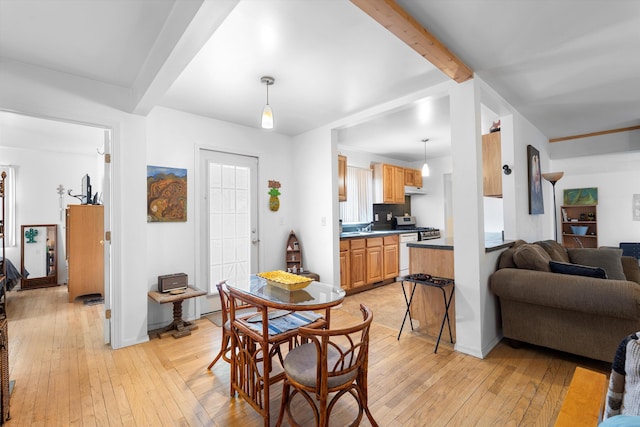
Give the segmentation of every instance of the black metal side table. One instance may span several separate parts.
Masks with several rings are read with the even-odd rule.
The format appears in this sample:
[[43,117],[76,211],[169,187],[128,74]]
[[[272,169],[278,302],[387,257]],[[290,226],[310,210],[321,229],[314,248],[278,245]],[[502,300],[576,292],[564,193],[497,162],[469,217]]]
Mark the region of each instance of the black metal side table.
[[[446,321],[448,326],[451,344],[453,341],[450,322],[448,311],[454,294],[455,286],[454,280],[445,278],[435,277],[424,274],[411,274],[404,277],[402,283],[402,288],[406,305],[406,310],[400,330],[397,338],[399,341],[407,316],[409,319],[412,331],[413,327],[410,310],[416,288],[418,284],[439,288],[442,292],[445,310],[435,348],[434,353],[436,353],[439,345],[445,322]],[[408,296],[404,286],[405,282],[412,284],[410,296]],[[451,286],[451,290],[448,297],[445,291],[446,286]]]

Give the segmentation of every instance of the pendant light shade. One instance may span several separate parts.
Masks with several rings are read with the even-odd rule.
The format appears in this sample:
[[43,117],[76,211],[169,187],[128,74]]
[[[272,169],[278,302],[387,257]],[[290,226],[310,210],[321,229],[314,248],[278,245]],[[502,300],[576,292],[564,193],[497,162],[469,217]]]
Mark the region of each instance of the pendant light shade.
[[422,176],[424,177],[428,177],[430,174],[430,172],[428,164],[426,162],[423,164],[422,171]]
[[269,104],[269,96],[268,87],[274,84],[275,81],[273,77],[263,76],[260,81],[265,84],[267,89],[266,105],[264,107],[262,112],[261,125],[262,129],[273,129],[274,123],[273,113],[271,108]]
[[429,167],[427,163],[426,148],[426,144],[429,140],[430,139],[426,138],[421,141],[424,143],[425,157],[424,163],[422,169],[422,175],[423,177],[427,177],[431,174],[430,173]]

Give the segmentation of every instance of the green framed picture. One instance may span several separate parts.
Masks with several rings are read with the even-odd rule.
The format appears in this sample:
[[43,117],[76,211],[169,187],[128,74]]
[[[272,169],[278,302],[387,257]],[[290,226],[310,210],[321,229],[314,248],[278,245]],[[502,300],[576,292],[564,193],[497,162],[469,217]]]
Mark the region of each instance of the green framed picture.
[[598,193],[597,188],[582,188],[578,189],[565,189],[563,195],[564,195],[563,202],[564,205],[596,205],[598,201]]

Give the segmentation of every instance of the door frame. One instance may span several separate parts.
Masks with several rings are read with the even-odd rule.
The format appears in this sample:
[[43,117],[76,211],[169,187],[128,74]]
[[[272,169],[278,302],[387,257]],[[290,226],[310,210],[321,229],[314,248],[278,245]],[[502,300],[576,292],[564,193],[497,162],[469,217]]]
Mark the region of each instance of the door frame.
[[[208,277],[207,265],[203,265],[204,253],[208,254],[209,250],[203,241],[203,236],[209,236],[208,222],[204,222],[203,212],[206,201],[205,196],[205,189],[202,185],[204,179],[207,172],[202,169],[202,153],[206,151],[232,156],[249,157],[256,159],[256,170],[254,182],[259,183],[259,167],[260,159],[258,155],[253,153],[232,152],[225,148],[199,145],[195,145],[194,149],[195,182],[195,225],[196,229],[195,236],[195,283],[198,288],[208,291],[207,281]],[[262,250],[259,244],[260,240],[260,211],[258,203],[259,197],[256,192],[255,203],[255,217],[257,233],[257,240],[255,252],[255,266],[257,272],[261,262]],[[214,290],[203,297],[209,299],[213,298],[212,305],[219,306],[218,294],[214,287]],[[202,314],[201,298],[196,298],[195,317],[199,318]]]

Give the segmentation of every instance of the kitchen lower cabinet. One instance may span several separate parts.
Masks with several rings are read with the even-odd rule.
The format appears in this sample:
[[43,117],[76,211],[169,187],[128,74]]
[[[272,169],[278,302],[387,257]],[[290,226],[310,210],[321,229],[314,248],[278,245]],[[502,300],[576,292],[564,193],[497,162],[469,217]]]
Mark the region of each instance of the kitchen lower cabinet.
[[350,279],[351,275],[350,248],[350,244],[348,240],[340,240],[340,256],[339,260],[340,266],[340,282],[342,289],[347,290],[351,288],[351,283]]
[[399,276],[399,235],[393,235],[383,237],[383,279],[393,279]]
[[353,239],[349,241],[350,245],[349,255],[350,261],[350,288],[354,288],[366,285],[366,239]]
[[372,284],[383,280],[383,268],[384,264],[383,251],[383,237],[376,237],[374,238],[366,238],[366,284]]

